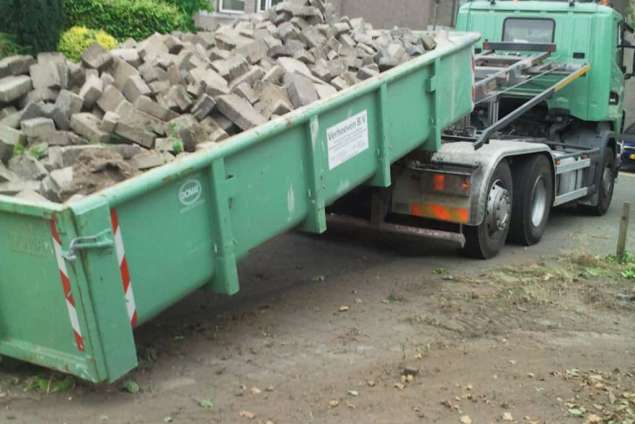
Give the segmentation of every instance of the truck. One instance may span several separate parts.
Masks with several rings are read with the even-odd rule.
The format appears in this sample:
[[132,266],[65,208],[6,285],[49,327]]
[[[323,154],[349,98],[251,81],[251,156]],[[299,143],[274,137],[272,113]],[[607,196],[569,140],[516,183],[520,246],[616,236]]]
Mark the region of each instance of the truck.
[[454,241],[471,256],[487,258],[499,253],[508,238],[527,245],[540,241],[551,207],[575,202],[599,216],[608,210],[617,173],[625,73],[621,62],[626,43],[621,41],[627,27],[619,13],[595,2],[473,1],[460,10],[457,32],[437,34],[437,49],[328,98],[300,109],[227,140],[214,149],[199,152],[79,200],[63,204],[40,204],[0,195],[0,355],[44,366],[96,383],[116,381],[138,365],[133,330],[198,289],[231,295],[240,290],[236,263],[253,248],[290,229],[323,234],[328,224],[341,222],[393,233]]
[[624,36],[633,30],[615,9],[594,1],[489,1],[470,1],[459,10],[456,30],[481,33],[482,37],[475,47],[474,109],[464,122],[446,130],[442,135],[441,147],[431,155],[415,151],[397,171],[393,187],[388,194],[375,196],[375,209],[381,216],[374,222],[380,222],[384,212],[425,218],[432,227],[452,232],[446,238],[461,241],[467,256],[488,259],[498,254],[508,240],[523,245],[532,245],[539,242],[545,232],[551,208],[562,205],[574,205],[593,215],[603,216],[610,206],[619,169],[624,121],[624,81],[634,75],[625,67],[625,51],[633,48]]

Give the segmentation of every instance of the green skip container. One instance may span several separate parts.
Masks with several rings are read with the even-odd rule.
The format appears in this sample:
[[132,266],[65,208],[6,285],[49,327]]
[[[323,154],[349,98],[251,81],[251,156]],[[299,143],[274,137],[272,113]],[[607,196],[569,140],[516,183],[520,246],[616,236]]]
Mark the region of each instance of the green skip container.
[[472,49],[480,35],[469,33],[444,33],[434,51],[348,89],[331,98],[312,104],[219,144],[216,148],[194,154],[69,204],[34,204],[0,195],[0,354],[67,373],[92,382],[115,381],[138,365],[134,329],[201,287],[229,295],[238,293],[237,261],[268,239],[294,228],[319,234],[326,230],[325,207],[360,185],[391,186],[390,165],[417,148],[434,151],[440,147],[442,129],[469,113],[472,108]]

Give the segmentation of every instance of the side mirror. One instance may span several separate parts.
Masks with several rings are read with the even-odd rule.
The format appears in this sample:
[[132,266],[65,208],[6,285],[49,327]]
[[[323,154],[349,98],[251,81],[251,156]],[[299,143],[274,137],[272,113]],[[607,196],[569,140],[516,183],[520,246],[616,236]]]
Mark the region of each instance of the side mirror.
[[631,67],[631,71],[632,72],[628,73],[627,72],[626,66],[622,66],[621,69],[624,74],[624,79],[629,79],[635,76],[635,45],[633,45],[628,42],[624,41],[622,45],[617,46],[622,49],[624,53],[625,53],[627,49],[629,49],[633,50],[633,54]]
[[[635,76],[635,49],[633,46],[629,46],[629,48],[633,49],[633,56],[632,60],[631,71],[630,73],[626,73],[626,69],[623,70],[625,80],[628,80]],[[622,67],[625,68],[627,67]]]

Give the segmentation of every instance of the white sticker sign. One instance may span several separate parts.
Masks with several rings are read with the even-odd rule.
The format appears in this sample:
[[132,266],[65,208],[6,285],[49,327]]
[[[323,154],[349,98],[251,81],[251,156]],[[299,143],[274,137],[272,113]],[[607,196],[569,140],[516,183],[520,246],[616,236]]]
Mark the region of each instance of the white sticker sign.
[[327,140],[329,168],[331,170],[361,153],[369,148],[368,121],[368,116],[367,111],[363,111],[332,127],[328,128],[326,132]]

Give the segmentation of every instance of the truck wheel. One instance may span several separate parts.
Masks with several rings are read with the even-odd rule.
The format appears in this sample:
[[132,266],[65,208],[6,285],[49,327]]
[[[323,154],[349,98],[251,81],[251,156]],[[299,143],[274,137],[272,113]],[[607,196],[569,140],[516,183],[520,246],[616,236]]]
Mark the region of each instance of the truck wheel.
[[542,238],[549,218],[553,200],[553,181],[552,168],[547,158],[541,154],[520,163],[518,168],[514,170],[514,192],[510,236],[510,240],[516,243],[528,246],[538,243]]
[[497,255],[505,244],[509,231],[512,211],[513,193],[513,182],[510,168],[507,162],[503,161],[499,164],[488,183],[488,195],[485,216],[481,225],[477,226],[466,226],[464,230],[466,241],[464,252],[467,256],[480,259],[488,259]]
[[584,210],[595,216],[602,216],[606,214],[611,204],[614,190],[616,175],[617,177],[615,158],[613,150],[607,147],[604,154],[601,179],[598,189],[598,200],[596,205],[591,206],[585,205]]

